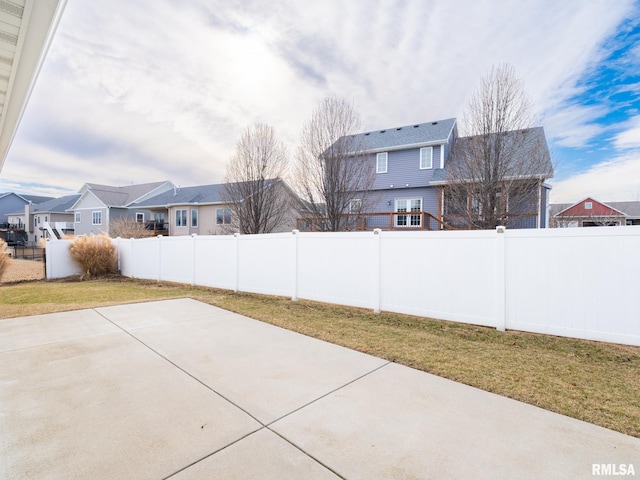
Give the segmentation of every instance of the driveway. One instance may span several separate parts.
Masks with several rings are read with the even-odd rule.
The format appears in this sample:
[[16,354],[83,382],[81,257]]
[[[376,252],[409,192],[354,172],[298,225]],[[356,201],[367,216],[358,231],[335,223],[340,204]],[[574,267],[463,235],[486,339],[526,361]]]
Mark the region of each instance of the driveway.
[[0,321],[0,479],[246,479],[409,479],[592,478],[603,468],[633,468],[640,477],[640,439],[631,437],[270,325],[189,299],[180,299],[20,318]]

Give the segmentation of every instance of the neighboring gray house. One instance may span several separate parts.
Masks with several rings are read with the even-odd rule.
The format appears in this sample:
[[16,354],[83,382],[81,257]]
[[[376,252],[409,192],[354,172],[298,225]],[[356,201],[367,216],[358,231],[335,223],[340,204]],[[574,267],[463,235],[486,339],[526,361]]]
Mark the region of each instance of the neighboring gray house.
[[9,219],[10,224],[18,226],[19,230],[23,231],[28,242],[37,242],[40,238],[45,237],[44,224],[47,223],[53,224],[59,222],[64,223],[63,230],[64,234],[74,234],[73,212],[68,209],[80,198],[80,194],[73,194],[49,200],[41,203],[25,205],[24,209],[10,214]]
[[54,197],[17,194],[13,192],[0,193],[0,228],[7,229],[10,223],[8,217],[11,213],[23,211],[25,205],[41,203],[52,199]]
[[87,183],[80,189],[78,200],[68,209],[74,213],[75,235],[109,233],[109,226],[115,219],[126,218],[145,223],[151,219],[151,213],[149,209],[141,208],[132,208],[133,204],[143,201],[153,196],[169,191],[173,191],[176,187],[172,182],[168,181],[124,186],[119,187]]
[[[225,183],[176,188],[131,204],[131,208],[149,210],[156,221],[168,224],[168,232],[170,236],[195,234],[204,235],[229,234],[236,229],[231,205],[225,194]],[[291,214],[273,233],[294,230],[298,210],[292,209]],[[268,187],[282,188],[285,194],[294,196],[296,201],[300,201],[283,180],[278,179],[268,181]]]
[[[361,218],[356,222],[357,228],[410,229],[442,229],[451,227],[466,228],[463,216],[454,219],[447,211],[447,166],[455,161],[453,150],[454,143],[469,141],[474,137],[458,137],[455,118],[360,133],[355,136],[354,145],[365,145],[365,151],[375,168],[375,178],[368,206],[360,205],[356,199],[349,212],[344,213],[358,214]],[[529,138],[521,155],[542,154],[542,165],[539,172],[533,172],[528,180],[534,185],[532,194],[531,211],[526,220],[509,226],[513,228],[543,228],[547,226],[548,192],[550,188],[544,181],[554,175],[542,127],[524,131]]]
[[25,230],[26,227],[24,219],[18,220],[11,215],[14,213],[24,213],[25,209],[31,205],[47,201],[53,199],[51,197],[28,195],[24,195],[11,192],[0,193],[0,237],[8,243],[13,244],[20,242],[25,244],[28,240]]

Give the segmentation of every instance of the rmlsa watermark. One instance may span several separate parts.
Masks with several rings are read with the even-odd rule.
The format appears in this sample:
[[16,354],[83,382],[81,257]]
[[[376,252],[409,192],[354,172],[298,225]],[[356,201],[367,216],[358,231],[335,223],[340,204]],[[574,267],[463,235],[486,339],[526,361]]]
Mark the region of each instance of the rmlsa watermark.
[[592,476],[635,476],[635,468],[633,464],[592,464]]

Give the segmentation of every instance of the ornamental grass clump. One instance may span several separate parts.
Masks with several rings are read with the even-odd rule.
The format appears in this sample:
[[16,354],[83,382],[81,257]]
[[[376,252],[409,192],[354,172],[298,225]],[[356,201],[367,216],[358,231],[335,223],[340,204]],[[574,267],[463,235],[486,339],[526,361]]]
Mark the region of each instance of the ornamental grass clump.
[[81,279],[87,279],[115,273],[117,272],[117,251],[109,236],[102,234],[100,235],[94,235],[77,237],[70,245],[70,252],[72,257],[79,262],[82,268],[83,272]]
[[11,258],[8,253],[8,248],[7,244],[4,240],[0,239],[0,281],[4,273],[8,268],[11,261]]

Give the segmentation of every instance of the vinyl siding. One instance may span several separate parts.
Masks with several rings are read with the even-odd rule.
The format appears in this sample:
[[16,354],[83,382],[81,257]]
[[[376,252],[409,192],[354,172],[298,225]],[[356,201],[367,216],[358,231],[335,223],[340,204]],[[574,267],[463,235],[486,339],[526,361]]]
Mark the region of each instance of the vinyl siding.
[[[77,209],[74,211],[79,211],[81,215],[81,220],[79,223],[75,223],[75,236],[83,235],[98,234],[108,231],[107,226],[108,217],[107,208],[99,208]],[[98,211],[102,212],[102,225],[93,225],[92,223],[93,211]]]
[[[382,191],[373,192],[372,205],[367,211],[375,213],[380,212],[388,213],[395,211],[395,201],[398,199],[405,199],[422,198],[422,211],[438,216],[438,191],[437,187],[422,187],[420,188],[399,188],[389,189]],[[388,216],[379,216],[377,217],[370,217],[367,221],[367,228],[379,227],[388,229],[390,220]],[[433,229],[438,227],[432,224]]]
[[[434,170],[440,167],[440,158],[442,145],[433,146],[433,161],[431,169],[420,169],[420,148],[395,151],[389,151],[388,156],[387,173],[382,173],[376,174],[373,189],[378,190],[393,188],[399,188],[422,187],[427,186],[433,177]],[[371,159],[375,167],[376,159],[376,155],[371,155]]]
[[424,187],[420,188],[407,188],[389,189],[373,193],[376,197],[374,202],[370,211],[375,212],[390,212],[394,211],[396,199],[417,198],[422,198],[422,210],[433,215],[438,215],[438,195],[436,187]]
[[540,224],[540,228],[546,228],[547,226],[548,200],[549,188],[543,186],[541,189]]
[[8,214],[13,213],[24,212],[25,201],[15,195],[7,195],[7,196],[0,198],[0,223],[8,223]]

